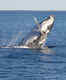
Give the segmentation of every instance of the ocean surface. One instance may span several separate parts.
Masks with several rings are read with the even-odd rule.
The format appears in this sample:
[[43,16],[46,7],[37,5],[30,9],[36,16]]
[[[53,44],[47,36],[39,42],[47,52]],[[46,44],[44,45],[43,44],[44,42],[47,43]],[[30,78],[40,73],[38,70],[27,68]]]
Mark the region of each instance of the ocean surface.
[[[44,53],[39,50],[22,49],[11,48],[7,49],[3,48],[0,48],[0,80],[66,80],[66,11],[55,11],[57,12],[49,11],[51,12],[47,11],[0,11],[0,46],[4,46],[9,44],[14,45],[18,45],[18,44],[22,39],[23,38],[28,34],[35,25],[35,23],[33,19],[33,17],[36,17],[38,20],[40,22],[50,15],[55,15],[55,22],[52,30],[49,36],[48,37],[46,44],[46,45],[50,46],[53,53]],[[55,47],[52,47],[53,46]]]

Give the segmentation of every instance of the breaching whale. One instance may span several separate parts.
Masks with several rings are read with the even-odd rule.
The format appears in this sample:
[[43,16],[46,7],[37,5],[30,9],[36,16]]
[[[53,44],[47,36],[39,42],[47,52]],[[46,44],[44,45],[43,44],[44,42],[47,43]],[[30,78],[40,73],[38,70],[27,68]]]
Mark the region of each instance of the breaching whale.
[[27,35],[26,36],[26,37],[22,39],[20,43],[16,46],[10,46],[0,47],[3,48],[27,48],[31,49],[29,48],[34,49],[42,49],[45,45],[46,40],[48,36],[48,35],[52,29],[55,19],[54,15],[51,15],[49,16],[41,22],[39,24],[38,21],[37,22],[36,17],[35,19],[36,25],[34,29],[32,29],[32,31]]
[[20,44],[19,42],[19,46],[21,46],[29,48],[35,48],[33,49],[38,48],[42,48],[46,45],[45,44],[47,37],[53,26],[55,18],[54,15],[50,15],[50,16],[46,18],[46,19],[39,23],[37,23],[36,27],[37,25],[37,27],[31,31],[27,37],[25,37],[25,40],[24,38]]

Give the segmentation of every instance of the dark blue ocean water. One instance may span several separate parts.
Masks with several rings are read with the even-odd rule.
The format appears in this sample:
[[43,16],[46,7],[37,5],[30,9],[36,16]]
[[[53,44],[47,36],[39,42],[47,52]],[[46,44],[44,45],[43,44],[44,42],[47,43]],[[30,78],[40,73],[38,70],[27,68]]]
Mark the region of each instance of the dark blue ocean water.
[[[10,44],[15,44],[19,45],[18,44],[21,40],[21,39],[27,35],[34,26],[35,24],[33,18],[33,16],[37,17],[38,21],[40,22],[46,17],[50,15],[55,15],[55,21],[54,26],[49,36],[48,37],[46,44],[46,45],[51,46],[56,46],[50,49],[54,50],[53,51],[53,53],[48,54],[40,52],[39,50],[35,50],[21,49],[15,49],[11,48],[7,49],[3,48],[4,49],[0,49],[0,80],[66,80],[66,14],[65,10],[64,12],[59,11],[55,12],[41,11],[42,12],[38,11],[0,11],[0,46],[4,45],[8,45],[10,41],[12,43]],[[20,35],[19,34],[18,36],[19,32],[23,32]],[[14,38],[18,37],[17,38],[17,39]]]

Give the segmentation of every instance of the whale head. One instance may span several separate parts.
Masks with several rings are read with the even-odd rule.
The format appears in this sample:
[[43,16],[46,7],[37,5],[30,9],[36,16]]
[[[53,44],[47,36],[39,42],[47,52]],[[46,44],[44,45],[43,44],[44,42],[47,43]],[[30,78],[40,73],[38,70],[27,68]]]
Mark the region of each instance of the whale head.
[[40,23],[40,30],[41,36],[40,36],[38,44],[42,46],[43,44],[44,46],[48,35],[49,32],[50,34],[50,30],[51,31],[55,20],[55,16],[53,15],[51,15],[48,17]]
[[45,33],[48,34],[51,30],[53,26],[55,18],[55,16],[53,15],[51,15],[48,17],[40,23],[41,28],[40,29],[41,33]]

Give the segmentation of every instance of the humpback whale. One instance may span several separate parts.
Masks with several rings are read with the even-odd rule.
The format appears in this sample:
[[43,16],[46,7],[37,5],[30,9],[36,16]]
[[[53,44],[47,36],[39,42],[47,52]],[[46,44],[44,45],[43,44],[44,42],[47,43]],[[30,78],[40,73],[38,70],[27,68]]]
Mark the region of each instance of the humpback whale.
[[[32,29],[32,31],[27,35],[26,36],[26,37],[22,39],[20,43],[19,42],[18,46],[5,46],[4,48],[11,48],[9,47],[14,48],[23,48],[36,49],[43,49],[44,45],[45,47],[46,40],[48,36],[48,35],[52,29],[55,19],[54,15],[51,15],[49,16],[41,22],[39,24],[36,18],[34,18],[36,25],[34,29]],[[2,48],[4,47],[0,47]]]
[[54,15],[50,15],[50,16],[46,18],[46,19],[39,23],[38,22],[36,26],[38,26],[30,32],[28,36],[24,39],[23,39],[21,43],[19,43],[19,47],[20,46],[24,47],[22,46],[26,47],[25,46],[28,48],[34,48],[34,49],[38,48],[42,48],[46,45],[45,44],[47,37],[51,30],[53,26],[55,18]]

